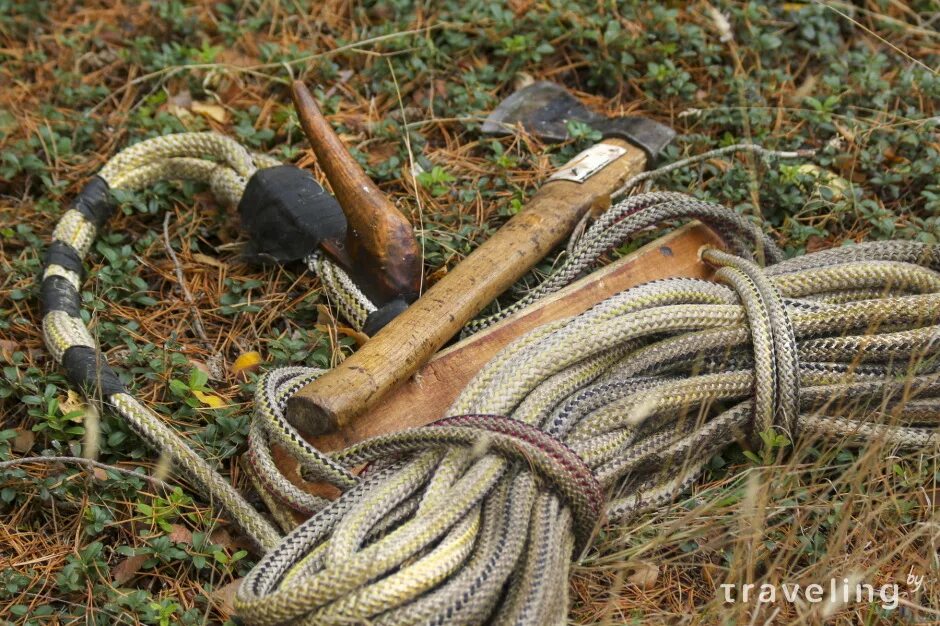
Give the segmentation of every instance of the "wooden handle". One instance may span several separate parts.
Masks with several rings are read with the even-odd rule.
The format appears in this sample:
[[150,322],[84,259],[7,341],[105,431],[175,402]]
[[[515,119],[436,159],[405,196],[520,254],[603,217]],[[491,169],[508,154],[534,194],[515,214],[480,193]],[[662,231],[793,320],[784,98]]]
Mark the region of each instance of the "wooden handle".
[[288,402],[288,418],[295,427],[310,435],[332,432],[342,427],[412,375],[440,348],[491,301],[508,288],[565,239],[588,209],[610,206],[610,195],[629,177],[643,171],[647,158],[641,150],[620,139],[608,139],[600,147],[617,146],[623,153],[580,183],[569,180],[550,180],[531,198],[526,207],[410,306],[406,311],[394,319],[359,350],[336,367],[299,391]]
[[[299,120],[348,222],[345,250],[325,249],[350,272],[372,300],[382,303],[400,296],[410,301],[417,297],[421,279],[422,263],[420,248],[410,223],[385,196],[363,171],[325,119],[308,89],[301,81],[294,81],[292,93]],[[346,262],[346,255],[351,263]]]

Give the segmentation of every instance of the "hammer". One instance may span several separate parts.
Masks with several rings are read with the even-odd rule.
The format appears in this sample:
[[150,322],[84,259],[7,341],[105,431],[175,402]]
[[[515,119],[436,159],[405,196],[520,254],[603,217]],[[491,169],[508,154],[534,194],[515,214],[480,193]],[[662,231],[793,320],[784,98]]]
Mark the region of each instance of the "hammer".
[[[484,132],[498,132],[521,126],[527,131],[551,139],[564,139],[570,121],[584,122],[602,133],[602,141],[582,152],[553,174],[521,210],[491,237],[378,332],[365,345],[333,369],[299,390],[288,402],[287,417],[294,426],[307,435],[320,435],[342,429],[357,415],[372,407],[389,391],[408,379],[490,302],[517,281],[569,235],[588,210],[608,208],[611,194],[628,178],[643,171],[647,165],[675,135],[670,128],[641,117],[608,118],[590,111],[559,85],[540,81],[515,93],[502,102],[484,124]],[[326,134],[323,119],[304,83],[294,82],[293,97],[303,127],[320,158],[335,150],[345,151],[338,141],[336,146],[318,144]],[[334,187],[334,191],[342,202],[341,192]]]

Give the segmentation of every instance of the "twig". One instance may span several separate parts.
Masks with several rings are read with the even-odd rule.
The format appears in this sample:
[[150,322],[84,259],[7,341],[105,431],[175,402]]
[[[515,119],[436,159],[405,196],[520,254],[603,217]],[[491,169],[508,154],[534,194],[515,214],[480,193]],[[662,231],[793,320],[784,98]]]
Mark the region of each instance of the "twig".
[[167,212],[163,222],[163,237],[165,248],[173,262],[178,283],[180,287],[185,299],[189,305],[194,321],[193,325],[196,332],[208,349],[211,346],[204,329],[199,311],[195,304],[195,300],[186,285],[182,268],[178,258],[170,243],[169,230],[169,222],[171,217],[171,213]]
[[630,178],[616,191],[611,196],[612,200],[628,192],[642,182],[653,179],[695,163],[726,154],[738,152],[744,152],[755,153],[765,157],[789,159],[796,158],[811,158],[817,153],[813,149],[804,149],[793,151],[779,151],[767,149],[757,144],[736,144],[709,151],[668,164],[656,169],[647,171]]
[[81,457],[61,456],[36,456],[32,457],[24,457],[0,462],[0,471],[22,465],[59,463],[72,464],[109,471],[113,471],[144,480],[171,492],[175,488],[161,479],[156,477],[138,473],[132,470]]

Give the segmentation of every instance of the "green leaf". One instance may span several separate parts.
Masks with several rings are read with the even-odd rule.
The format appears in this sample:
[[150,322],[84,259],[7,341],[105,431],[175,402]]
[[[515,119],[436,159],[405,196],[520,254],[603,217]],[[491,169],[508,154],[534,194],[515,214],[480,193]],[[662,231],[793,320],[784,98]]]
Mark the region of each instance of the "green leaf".
[[202,370],[198,368],[193,368],[190,373],[189,384],[190,389],[203,390],[208,381],[208,375]]
[[745,450],[743,452],[746,457],[753,462],[757,464],[762,465],[763,463],[762,459],[758,455],[751,451]]
[[190,386],[183,382],[173,378],[170,382],[170,389],[173,394],[180,397],[187,397],[190,393]]

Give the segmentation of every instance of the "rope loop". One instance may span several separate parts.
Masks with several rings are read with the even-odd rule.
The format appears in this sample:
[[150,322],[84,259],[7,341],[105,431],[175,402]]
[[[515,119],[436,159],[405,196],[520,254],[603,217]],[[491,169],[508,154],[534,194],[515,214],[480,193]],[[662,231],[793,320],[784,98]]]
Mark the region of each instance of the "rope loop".
[[781,426],[791,440],[796,439],[799,410],[799,371],[798,348],[792,324],[780,292],[773,282],[756,263],[715,248],[707,247],[702,250],[702,259],[719,268],[716,277],[734,289],[746,313],[753,346],[755,395],[754,410],[754,444],[761,442],[759,435],[775,426]]
[[486,414],[467,414],[443,418],[424,427],[405,430],[377,437],[349,447],[331,458],[347,466],[373,463],[380,460],[387,465],[391,456],[449,445],[470,447],[481,456],[494,453],[521,464],[548,483],[563,502],[571,507],[576,538],[576,552],[588,547],[595,530],[602,521],[605,492],[591,469],[583,459],[561,440],[534,426],[510,417]]

